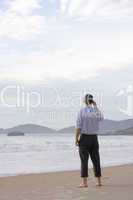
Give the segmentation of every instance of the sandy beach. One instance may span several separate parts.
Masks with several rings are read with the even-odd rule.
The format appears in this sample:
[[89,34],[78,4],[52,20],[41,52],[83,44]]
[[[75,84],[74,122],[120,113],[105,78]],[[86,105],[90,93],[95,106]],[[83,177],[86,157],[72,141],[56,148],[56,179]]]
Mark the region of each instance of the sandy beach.
[[77,171],[58,172],[39,174],[23,175],[11,177],[4,177],[0,178],[0,200],[89,200],[87,199],[96,200],[120,200],[133,200],[133,165],[126,165],[122,166],[103,168],[103,186],[99,188],[95,186],[95,179],[93,176],[92,170],[90,170],[89,184],[89,188],[77,188],[80,181],[80,173],[81,172]]

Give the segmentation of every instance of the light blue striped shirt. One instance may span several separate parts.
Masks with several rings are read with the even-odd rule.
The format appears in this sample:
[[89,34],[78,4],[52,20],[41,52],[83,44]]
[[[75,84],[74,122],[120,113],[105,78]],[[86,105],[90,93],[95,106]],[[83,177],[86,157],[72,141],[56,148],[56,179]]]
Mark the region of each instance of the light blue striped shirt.
[[99,129],[99,122],[103,120],[103,115],[100,110],[96,107],[93,106],[93,107],[89,105],[90,106],[86,106],[79,111],[76,122],[76,128],[80,128],[81,130],[81,135],[82,133],[87,134],[97,134],[97,133]]

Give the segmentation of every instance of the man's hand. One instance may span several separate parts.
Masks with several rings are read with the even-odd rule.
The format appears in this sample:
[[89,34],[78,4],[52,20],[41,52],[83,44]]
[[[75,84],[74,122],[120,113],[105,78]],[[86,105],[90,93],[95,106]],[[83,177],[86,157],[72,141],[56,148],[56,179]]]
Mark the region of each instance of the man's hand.
[[94,100],[93,102],[93,105],[95,109],[98,109],[97,104]]
[[76,131],[75,144],[77,146],[79,146],[79,142],[80,132],[80,128],[77,128]]
[[79,146],[79,141],[76,140],[75,143],[76,146]]
[[95,101],[93,101],[93,104],[96,108],[97,106],[97,105]]

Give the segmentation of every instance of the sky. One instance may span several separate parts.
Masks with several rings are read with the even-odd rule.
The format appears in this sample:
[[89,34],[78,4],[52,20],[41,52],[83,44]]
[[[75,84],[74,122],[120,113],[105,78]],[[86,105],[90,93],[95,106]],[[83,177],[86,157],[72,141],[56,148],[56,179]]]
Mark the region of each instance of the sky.
[[[84,93],[93,93],[99,107],[103,111],[105,118],[117,120],[127,119],[133,117],[133,108],[132,89],[133,83],[132,79],[133,69],[133,58],[132,54],[133,50],[133,2],[130,0],[30,0],[26,1],[22,0],[0,0],[0,101],[0,112],[1,128],[11,127],[19,124],[32,123],[58,128],[56,129],[75,124],[76,114],[82,104]],[[23,105],[15,105],[24,98]],[[17,92],[20,93],[17,97]]]

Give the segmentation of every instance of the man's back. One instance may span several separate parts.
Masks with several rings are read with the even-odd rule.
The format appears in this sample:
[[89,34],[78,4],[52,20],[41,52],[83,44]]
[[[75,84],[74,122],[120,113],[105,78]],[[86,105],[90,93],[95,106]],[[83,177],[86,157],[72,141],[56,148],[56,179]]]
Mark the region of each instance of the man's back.
[[93,106],[88,105],[86,106],[79,111],[76,123],[76,127],[81,129],[81,135],[82,133],[89,134],[96,134],[99,129],[99,121],[103,120],[103,116],[99,109],[97,107],[93,107]]

